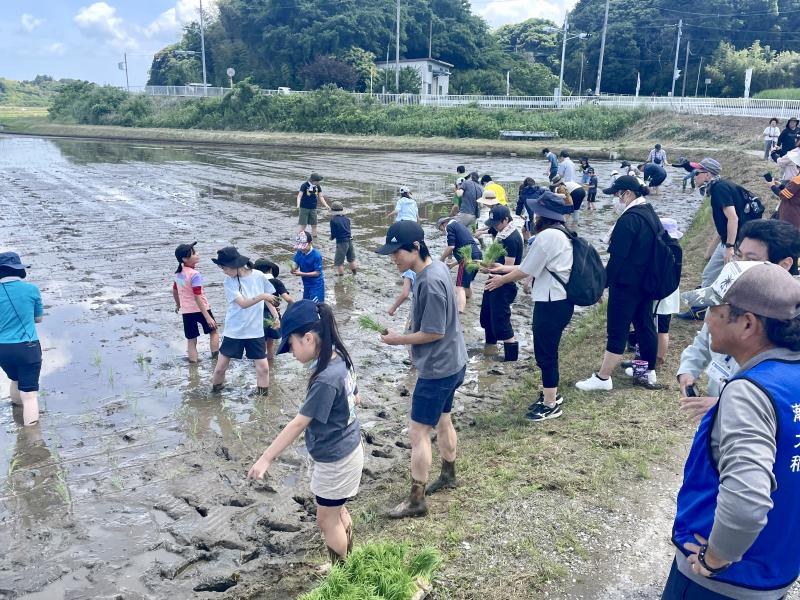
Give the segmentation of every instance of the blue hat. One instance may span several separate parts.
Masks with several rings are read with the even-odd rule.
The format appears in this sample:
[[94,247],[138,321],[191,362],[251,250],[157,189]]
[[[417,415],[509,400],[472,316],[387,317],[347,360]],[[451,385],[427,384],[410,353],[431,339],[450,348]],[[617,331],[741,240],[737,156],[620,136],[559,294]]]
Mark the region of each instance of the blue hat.
[[317,307],[317,303],[311,300],[299,300],[289,305],[281,319],[281,341],[276,354],[280,354],[288,352],[290,348],[289,342],[289,338],[291,334],[295,333],[308,324],[316,322],[320,319]]
[[500,204],[492,207],[490,211],[489,219],[484,222],[487,227],[495,228],[505,219],[512,219],[509,206]]
[[8,267],[13,269],[22,270],[30,268],[30,265],[26,265],[22,264],[21,260],[18,254],[13,252],[4,252],[0,254],[0,266]]
[[568,209],[565,203],[565,199],[559,195],[548,191],[539,196],[532,204],[532,208],[535,215],[561,222],[565,222],[565,215]]

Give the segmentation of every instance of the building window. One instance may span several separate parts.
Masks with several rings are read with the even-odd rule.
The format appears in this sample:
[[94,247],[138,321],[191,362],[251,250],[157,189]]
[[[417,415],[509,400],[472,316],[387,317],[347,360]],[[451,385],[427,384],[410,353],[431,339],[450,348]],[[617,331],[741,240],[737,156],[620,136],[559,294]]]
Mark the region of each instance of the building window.
[[429,96],[432,92],[432,87],[430,83],[428,83],[427,86],[427,93]]
[[433,69],[431,64],[428,64],[428,72],[432,72]]
[[443,88],[440,84],[438,87],[438,95],[443,95]]

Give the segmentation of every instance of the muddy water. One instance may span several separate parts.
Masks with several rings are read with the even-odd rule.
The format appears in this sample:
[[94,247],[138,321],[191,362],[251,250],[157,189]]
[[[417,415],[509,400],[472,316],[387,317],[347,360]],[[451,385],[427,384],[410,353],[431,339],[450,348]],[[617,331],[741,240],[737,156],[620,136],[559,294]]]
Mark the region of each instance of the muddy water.
[[[269,398],[254,400],[255,377],[251,363],[234,361],[222,396],[210,395],[211,364],[206,339],[201,340],[201,364],[188,365],[180,318],[174,314],[171,289],[175,244],[197,240],[209,303],[221,322],[225,312],[221,272],[208,260],[220,246],[235,244],[248,257],[270,257],[285,268],[283,281],[297,299],[302,287],[288,272],[295,223],[294,192],[311,170],[324,174],[325,197],[343,202],[352,221],[361,273],[336,279],[332,271],[333,248],[323,210],[318,244],[326,263],[327,293],[357,364],[364,403],[361,415],[368,451],[363,490],[405,468],[407,402],[415,376],[402,365],[405,349],[385,347],[355,327],[354,315],[369,311],[395,330],[403,327],[407,305],[392,319],[386,313],[401,284],[388,260],[369,251],[381,242],[398,185],[409,185],[418,199],[434,255],[445,246],[430,224],[448,208],[454,168],[458,163],[492,174],[513,196],[524,175],[544,179],[545,162],[518,158],[397,153],[357,153],[201,148],[0,137],[0,249],[18,250],[32,265],[28,278],[41,287],[47,315],[39,330],[44,350],[41,426],[24,430],[5,399],[0,410],[0,598],[93,598],[122,593],[125,598],[218,596],[223,591],[242,597],[286,598],[314,581],[307,565],[319,549],[303,445],[290,449],[274,466],[266,483],[248,483],[243,474],[265,445],[297,411],[305,384],[305,372],[293,359],[282,357],[273,364]],[[488,389],[490,366],[483,357],[478,315],[481,276],[464,322],[471,357],[468,378],[454,409],[466,417],[499,401]],[[658,212],[686,226],[700,200],[697,194],[681,193],[679,172],[674,171],[654,203]],[[614,213],[601,196],[600,211],[582,213],[581,233],[598,244],[613,223]],[[513,311],[525,356],[530,355],[530,300],[521,293]],[[602,186],[617,164],[594,162]]]

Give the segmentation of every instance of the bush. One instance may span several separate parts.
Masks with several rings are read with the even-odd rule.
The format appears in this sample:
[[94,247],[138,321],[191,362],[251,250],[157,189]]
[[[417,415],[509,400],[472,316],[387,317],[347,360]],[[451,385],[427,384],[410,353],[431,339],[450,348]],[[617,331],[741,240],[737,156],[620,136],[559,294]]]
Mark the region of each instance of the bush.
[[795,100],[800,100],[800,88],[782,88],[778,89],[769,89],[763,90],[754,95],[753,98],[762,99],[772,99]]
[[223,98],[165,99],[130,95],[120,89],[81,82],[68,85],[55,97],[48,113],[53,120],[79,123],[182,128],[224,129],[352,134],[494,139],[502,129],[557,131],[562,137],[600,140],[613,137],[631,126],[644,115],[641,110],[610,109],[589,106],[566,111],[539,111],[512,109],[485,110],[474,105],[454,108],[438,108],[427,106],[382,105],[370,97],[360,97],[330,85],[308,94],[268,96],[248,80],[238,82]]

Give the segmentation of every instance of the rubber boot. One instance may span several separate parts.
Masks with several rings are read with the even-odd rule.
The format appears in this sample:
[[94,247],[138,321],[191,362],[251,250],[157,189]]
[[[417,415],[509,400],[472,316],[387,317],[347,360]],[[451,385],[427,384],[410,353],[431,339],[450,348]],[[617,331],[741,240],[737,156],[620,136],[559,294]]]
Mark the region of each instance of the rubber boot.
[[216,361],[218,357],[219,353],[219,351],[212,351],[211,353],[211,357],[212,361]]
[[223,390],[224,386],[224,383],[221,383],[217,384],[213,384],[212,387],[212,393],[219,393]]
[[408,498],[392,509],[387,512],[387,517],[393,519],[399,519],[409,517],[418,517],[427,515],[428,510],[425,498],[425,490],[426,484],[412,479],[412,485]]
[[327,549],[331,566],[335,566],[337,564],[344,562],[345,558],[340,555],[334,550],[328,546]]
[[450,462],[442,459],[441,472],[438,478],[432,483],[428,487],[425,493],[426,496],[431,495],[442,489],[451,489],[457,487],[457,482],[455,470],[455,461]]
[[504,342],[504,362],[513,362],[518,360],[519,354],[519,342]]
[[264,397],[264,396],[268,396],[269,392],[269,386],[265,387],[257,386],[256,395]]

